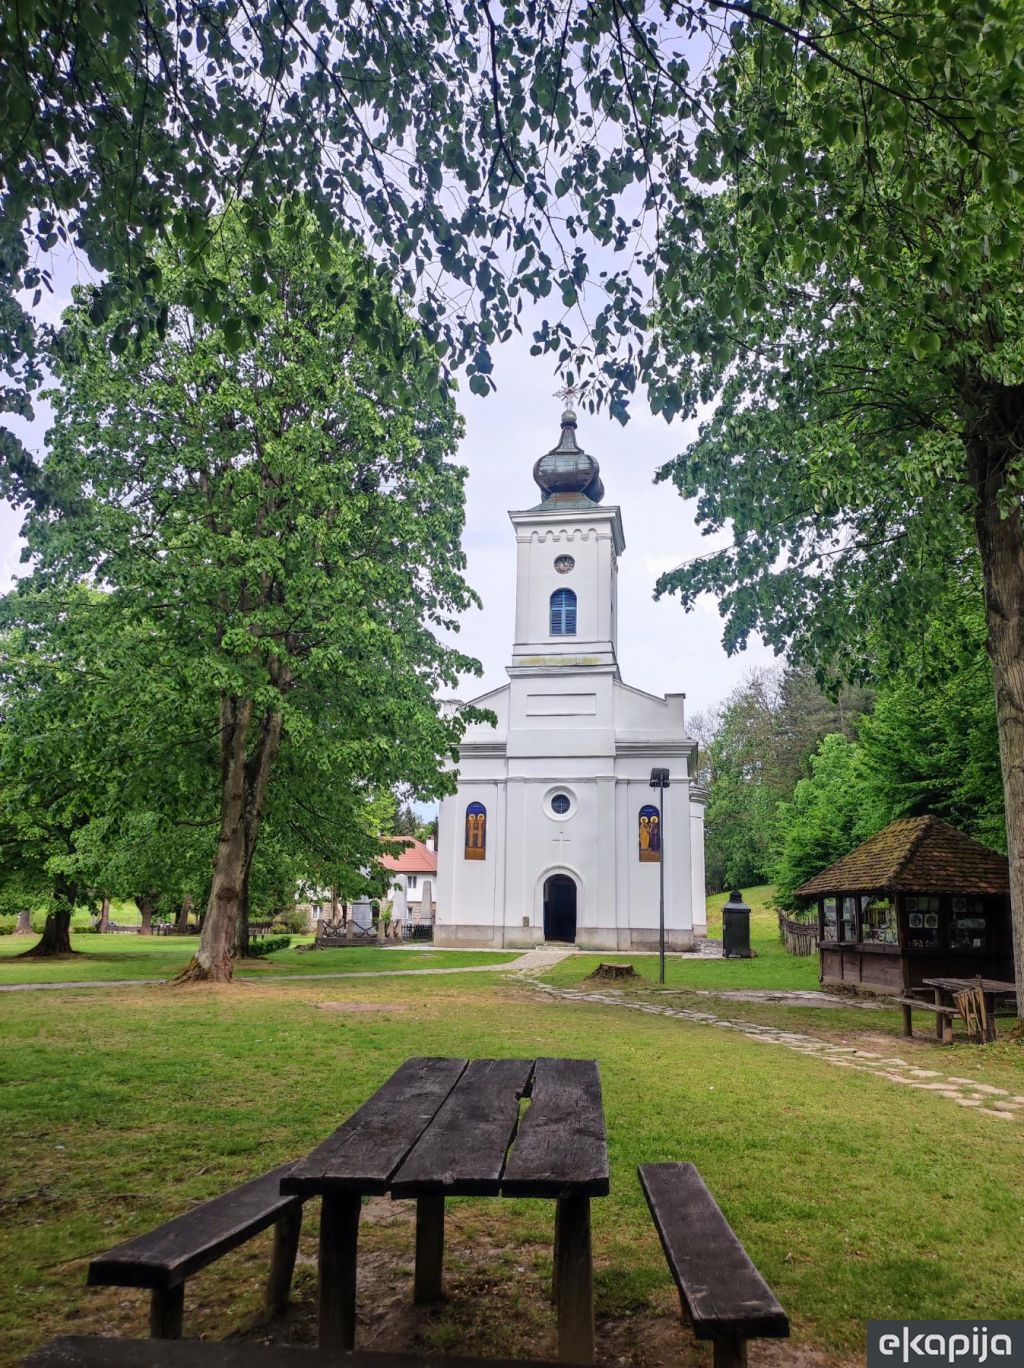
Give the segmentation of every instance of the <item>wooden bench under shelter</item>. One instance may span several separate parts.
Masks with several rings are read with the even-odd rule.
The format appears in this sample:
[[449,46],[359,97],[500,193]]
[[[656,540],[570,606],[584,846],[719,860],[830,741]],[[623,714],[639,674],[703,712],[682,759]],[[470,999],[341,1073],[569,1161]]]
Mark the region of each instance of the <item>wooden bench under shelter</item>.
[[696,1338],[713,1342],[715,1368],[744,1368],[747,1362],[747,1340],[760,1337],[783,1338],[789,1335],[788,1317],[743,1247],[692,1163],[640,1164],[638,1174],[673,1277]]
[[176,1340],[182,1336],[185,1280],[269,1227],[274,1225],[274,1239],[264,1304],[271,1315],[283,1311],[287,1305],[300,1235],[303,1197],[281,1194],[281,1181],[292,1168],[291,1162],[200,1205],[145,1234],[127,1241],[90,1261],[87,1283],[150,1289],[150,1333],[154,1338]]
[[902,1036],[912,1038],[912,1010],[930,1011],[937,1016],[936,1024],[943,1044],[953,1044],[952,1018],[957,1015],[957,1008],[939,1005],[912,997],[897,997],[890,1000],[901,1007],[902,1021]]
[[996,1040],[995,1018],[997,1002],[1002,999],[1016,1004],[1016,990],[1014,981],[992,979],[977,975],[972,978],[942,976],[928,977],[923,980],[923,986],[933,992],[936,1011],[942,1006],[952,1006],[964,1020],[971,1038],[979,1043]]
[[[235,1341],[210,1342],[193,1340],[163,1341],[123,1339],[87,1336],[63,1336],[47,1343],[22,1360],[22,1368],[338,1368],[340,1360],[336,1351],[305,1347],[254,1344]],[[424,1368],[425,1359],[408,1353],[357,1352],[344,1356],[344,1368]],[[510,1368],[521,1361],[454,1357],[429,1359],[432,1368]],[[531,1360],[531,1368],[545,1368],[545,1364]]]
[[439,1297],[443,1291],[444,1205],[447,1196],[547,1197],[556,1201],[554,1280],[561,1362],[593,1363],[594,1347],[590,1198],[609,1192],[608,1156],[599,1075],[595,1061],[564,1059],[517,1060],[418,1058],[407,1061],[351,1118],[281,1179],[282,1193],[322,1197],[319,1261],[319,1342],[321,1347],[352,1350],[355,1338],[357,1241],[362,1196],[380,1194],[417,1200],[414,1296],[419,1302]]

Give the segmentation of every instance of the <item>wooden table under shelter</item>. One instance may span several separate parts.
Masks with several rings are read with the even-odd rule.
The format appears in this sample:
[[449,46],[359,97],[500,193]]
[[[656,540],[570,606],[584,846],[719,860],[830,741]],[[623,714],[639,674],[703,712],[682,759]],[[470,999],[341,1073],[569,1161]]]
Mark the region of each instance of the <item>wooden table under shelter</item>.
[[[972,978],[936,977],[922,979],[922,985],[933,989],[935,1006],[952,1005],[956,994],[980,988],[986,1007],[986,1039],[995,1040],[995,1002],[998,997],[1016,997],[1015,983],[979,977]],[[943,1018],[936,1014],[936,1034],[941,1039],[943,1035]]]
[[609,1193],[608,1154],[598,1066],[595,1061],[549,1058],[535,1060],[415,1058],[408,1060],[350,1119],[281,1178],[281,1193],[322,1198],[319,1259],[319,1340],[320,1346],[351,1351],[355,1341],[357,1248],[362,1197],[381,1194],[416,1199],[415,1299],[422,1302],[441,1297],[443,1289],[444,1205],[446,1196],[544,1197],[556,1202],[553,1275],[561,1362],[593,1363],[594,1344],[590,1198]]

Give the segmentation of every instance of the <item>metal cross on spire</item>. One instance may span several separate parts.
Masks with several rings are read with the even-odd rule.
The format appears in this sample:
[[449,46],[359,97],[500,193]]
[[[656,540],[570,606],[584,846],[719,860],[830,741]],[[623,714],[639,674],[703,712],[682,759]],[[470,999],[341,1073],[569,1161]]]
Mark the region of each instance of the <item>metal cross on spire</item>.
[[574,385],[567,384],[555,392],[554,397],[560,398],[566,406],[572,406],[579,392],[579,388]]

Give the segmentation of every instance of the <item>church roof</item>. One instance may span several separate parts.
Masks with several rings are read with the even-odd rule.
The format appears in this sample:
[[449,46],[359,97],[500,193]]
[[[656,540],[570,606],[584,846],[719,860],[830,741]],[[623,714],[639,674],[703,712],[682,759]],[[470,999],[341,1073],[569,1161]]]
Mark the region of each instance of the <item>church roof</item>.
[[567,408],[562,415],[561,435],[558,444],[534,463],[533,477],[543,493],[540,508],[548,509],[558,507],[575,509],[592,507],[604,498],[604,490],[598,462],[580,447],[576,438],[577,415],[573,409]]
[[827,869],[796,889],[797,896],[810,897],[845,893],[896,892],[918,893],[1009,894],[1008,858],[960,832],[933,815],[896,820]]

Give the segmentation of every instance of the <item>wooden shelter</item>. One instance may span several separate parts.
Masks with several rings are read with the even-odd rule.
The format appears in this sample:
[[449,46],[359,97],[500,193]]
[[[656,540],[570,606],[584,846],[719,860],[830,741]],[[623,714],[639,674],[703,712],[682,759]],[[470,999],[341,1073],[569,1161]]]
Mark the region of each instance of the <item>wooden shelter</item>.
[[818,900],[820,973],[822,985],[855,987],[878,993],[904,994],[927,978],[948,976],[1014,979],[1007,858],[930,815],[897,820],[795,891],[800,896]]

